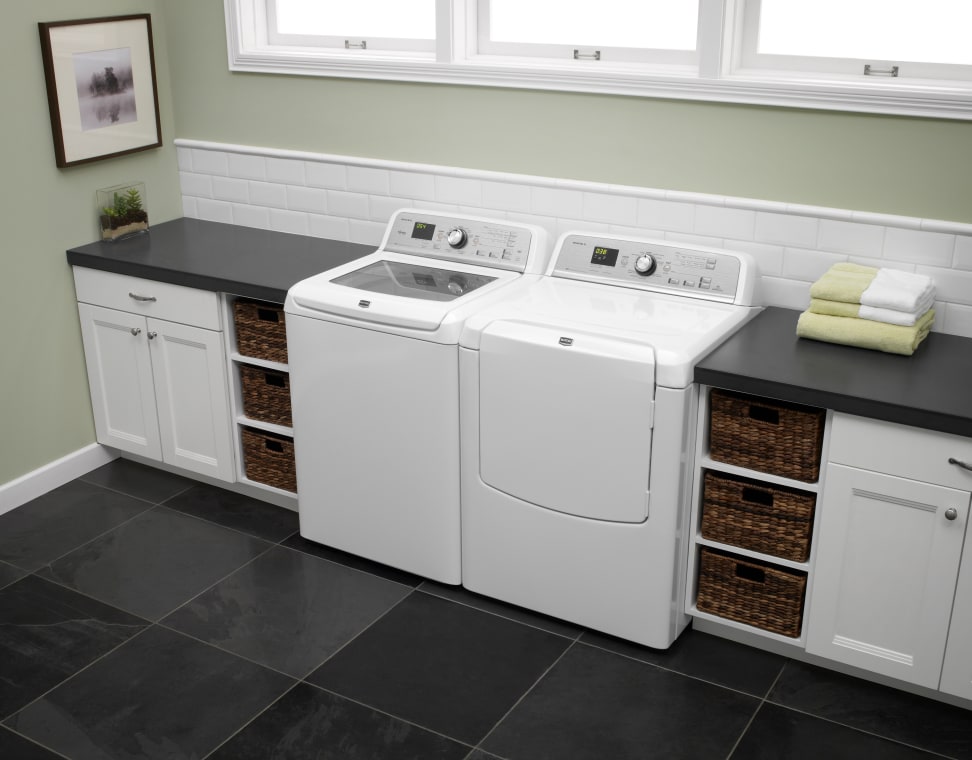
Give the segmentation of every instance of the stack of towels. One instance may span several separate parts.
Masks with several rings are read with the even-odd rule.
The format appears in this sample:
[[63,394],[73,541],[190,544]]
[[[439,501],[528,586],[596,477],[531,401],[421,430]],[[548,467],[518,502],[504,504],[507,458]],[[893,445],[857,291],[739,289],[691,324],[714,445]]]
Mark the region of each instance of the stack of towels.
[[809,308],[800,316],[797,327],[797,336],[910,356],[932,328],[934,317],[934,282],[930,277],[892,269],[863,266],[850,263],[841,263],[835,265],[810,287],[811,300]]

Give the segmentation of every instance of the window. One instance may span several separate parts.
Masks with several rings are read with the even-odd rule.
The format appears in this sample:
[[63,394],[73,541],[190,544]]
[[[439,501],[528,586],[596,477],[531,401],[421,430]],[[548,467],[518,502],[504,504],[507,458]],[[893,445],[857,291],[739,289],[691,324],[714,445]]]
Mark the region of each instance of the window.
[[972,26],[972,0],[225,0],[230,68],[235,70],[576,91],[972,119],[972,47],[966,39]]

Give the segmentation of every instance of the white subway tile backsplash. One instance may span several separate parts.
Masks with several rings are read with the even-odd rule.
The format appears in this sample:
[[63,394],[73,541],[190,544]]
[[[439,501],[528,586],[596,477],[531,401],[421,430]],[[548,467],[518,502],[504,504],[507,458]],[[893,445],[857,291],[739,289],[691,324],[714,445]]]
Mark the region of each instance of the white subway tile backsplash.
[[633,226],[637,223],[638,208],[637,199],[620,195],[589,192],[584,192],[583,197],[583,214],[584,218],[609,224],[613,224]]
[[827,219],[820,221],[818,247],[825,250],[843,253],[877,257],[881,257],[885,230],[885,227]]
[[301,212],[275,208],[270,210],[270,227],[272,230],[289,233],[306,235],[309,234],[309,223],[308,214]]
[[327,195],[327,210],[330,215],[342,216],[354,219],[369,219],[369,199],[367,195],[333,190],[328,190]]
[[812,248],[816,246],[817,242],[819,223],[816,218],[774,213],[757,213],[755,221],[755,240],[760,242],[771,243],[803,248]]
[[432,175],[413,172],[391,171],[389,175],[389,192],[393,195],[418,201],[435,201],[435,179]]
[[239,203],[249,203],[249,188],[247,180],[218,176],[212,178],[212,197],[215,199]]
[[342,190],[347,189],[347,166],[324,162],[306,161],[305,166],[306,184],[311,187]]
[[886,259],[905,261],[937,266],[951,266],[956,239],[954,235],[908,229],[887,228],[884,243],[883,254]]
[[712,237],[731,238],[741,240],[753,240],[754,236],[756,212],[715,206],[701,206],[696,206],[694,233]]
[[577,230],[721,247],[750,253],[760,271],[757,297],[762,303],[802,310],[809,303],[809,285],[837,260],[920,272],[934,276],[938,290],[936,330],[972,336],[972,225],[944,221],[660,189],[629,187],[546,177],[536,177],[406,163],[356,159],[273,150],[231,148],[179,140],[176,147],[185,216],[378,246],[389,217],[401,207],[412,206],[442,213],[461,213],[537,224],[547,230],[551,247],[562,233]]
[[306,182],[305,162],[295,159],[286,159],[271,157],[266,159],[266,179],[271,182],[292,185],[304,186]]
[[661,230],[678,231],[687,233],[693,231],[694,225],[695,205],[690,203],[679,203],[655,199],[639,199],[637,211],[637,226]]
[[436,176],[435,181],[436,192],[435,199],[441,202],[482,207],[482,188],[479,180],[448,176]]
[[313,188],[293,186],[286,186],[286,208],[295,211],[322,214],[327,212],[327,191],[319,188]]
[[232,209],[232,223],[252,228],[265,229],[270,229],[270,209],[267,207],[261,207],[242,204],[233,204]]
[[227,173],[231,176],[243,179],[265,181],[267,178],[267,170],[266,159],[262,156],[246,154],[234,154],[232,153],[228,155],[228,168]]
[[389,175],[388,170],[365,167],[350,166],[347,170],[347,190],[354,192],[376,195],[388,195],[390,187]]
[[531,190],[529,186],[510,183],[484,181],[482,185],[482,204],[484,208],[527,213],[531,210]]

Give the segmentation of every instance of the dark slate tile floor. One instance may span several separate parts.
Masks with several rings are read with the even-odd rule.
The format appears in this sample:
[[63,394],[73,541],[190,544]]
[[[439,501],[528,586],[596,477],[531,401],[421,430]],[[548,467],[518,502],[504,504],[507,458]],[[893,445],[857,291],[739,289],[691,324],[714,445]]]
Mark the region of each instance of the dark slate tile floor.
[[123,460],[118,460],[0,517],[0,758],[18,760],[177,758],[233,760],[436,760],[645,760],[649,758],[759,760],[972,758],[972,713],[689,630],[668,651],[654,651],[320,546],[300,538],[295,513]]

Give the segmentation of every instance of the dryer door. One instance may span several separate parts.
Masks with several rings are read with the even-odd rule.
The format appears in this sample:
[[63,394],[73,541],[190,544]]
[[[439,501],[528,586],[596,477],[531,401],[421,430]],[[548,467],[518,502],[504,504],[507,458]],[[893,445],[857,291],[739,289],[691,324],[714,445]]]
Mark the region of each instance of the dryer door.
[[597,520],[636,523],[647,520],[654,388],[654,353],[651,347],[621,339],[550,326],[506,321],[493,323],[484,330],[480,347],[480,472],[483,482],[513,497],[552,510]]

